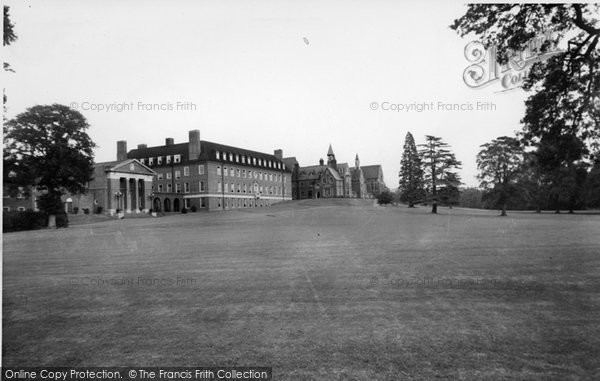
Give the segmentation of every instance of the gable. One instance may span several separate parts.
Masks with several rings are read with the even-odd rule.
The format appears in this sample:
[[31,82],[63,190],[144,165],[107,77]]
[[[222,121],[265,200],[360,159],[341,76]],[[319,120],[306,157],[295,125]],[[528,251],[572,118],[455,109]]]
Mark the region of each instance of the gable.
[[155,172],[135,159],[130,159],[125,161],[116,163],[115,165],[108,169],[109,172],[130,173],[144,175],[149,175],[154,176]]

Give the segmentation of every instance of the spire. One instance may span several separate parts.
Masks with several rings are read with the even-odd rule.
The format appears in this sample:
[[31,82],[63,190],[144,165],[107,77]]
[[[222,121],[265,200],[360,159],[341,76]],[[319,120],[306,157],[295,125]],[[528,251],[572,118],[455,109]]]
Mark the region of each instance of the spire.
[[328,151],[327,156],[335,156],[332,148],[332,146],[330,143]]
[[358,169],[360,166],[360,160],[358,154],[356,154],[355,161],[355,167]]

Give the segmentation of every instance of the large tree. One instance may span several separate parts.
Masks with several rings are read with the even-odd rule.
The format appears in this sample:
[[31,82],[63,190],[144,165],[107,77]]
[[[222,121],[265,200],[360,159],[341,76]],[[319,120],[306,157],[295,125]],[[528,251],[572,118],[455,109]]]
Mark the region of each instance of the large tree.
[[[545,60],[538,60],[532,65],[522,87],[531,94],[525,103],[526,109],[522,120],[523,128],[522,137],[525,144],[533,147],[539,152],[537,160],[545,178],[550,180],[555,196],[559,195],[569,198],[571,207],[576,198],[583,162],[589,158],[589,147],[596,143],[600,136],[600,82],[599,66],[600,50],[600,24],[598,17],[600,5],[596,4],[469,4],[466,13],[450,26],[462,36],[473,34],[487,47],[495,46],[499,63],[518,62],[521,58],[518,52],[523,51],[534,38],[546,33],[549,39],[539,47],[539,54],[547,53],[552,46],[565,46],[564,50]],[[561,154],[561,161],[547,154],[560,146],[565,146],[571,151]],[[563,192],[570,192],[566,197]]]
[[422,163],[412,134],[408,132],[405,137],[404,150],[400,165],[399,195],[400,201],[408,203],[408,207],[414,207],[414,204],[422,200],[425,195]]
[[481,187],[494,193],[497,197],[498,202],[501,206],[501,215],[506,216],[507,205],[511,194],[515,189],[515,184],[522,169],[524,158],[524,150],[519,140],[512,137],[503,136],[495,139],[488,143],[481,145],[481,149],[477,156],[477,165],[479,172],[478,177]]
[[91,180],[93,172],[93,149],[95,145],[86,132],[89,126],[84,116],[78,112],[64,105],[54,104],[34,106],[7,122],[4,127],[4,183],[12,194],[18,192],[19,188],[27,190],[31,189],[39,191],[41,195],[38,201],[38,207],[50,215],[60,212],[62,207],[61,196],[66,193],[85,193],[86,183]]
[[426,135],[426,143],[418,145],[420,146],[419,154],[423,163],[424,169],[424,178],[427,189],[427,198],[432,204],[432,209],[431,213],[437,213],[437,207],[440,200],[440,195],[445,195],[449,194],[453,187],[457,188],[460,183],[460,179],[456,171],[461,168],[461,162],[457,160],[454,154],[448,149],[449,145],[442,141],[441,137]]

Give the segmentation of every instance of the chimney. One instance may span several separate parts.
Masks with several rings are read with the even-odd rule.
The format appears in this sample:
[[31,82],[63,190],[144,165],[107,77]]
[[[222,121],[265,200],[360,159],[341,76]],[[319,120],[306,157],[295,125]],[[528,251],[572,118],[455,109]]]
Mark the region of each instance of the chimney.
[[166,138],[165,141],[165,145],[168,146],[173,145],[174,143],[174,139],[172,138]]
[[189,135],[188,154],[189,160],[197,160],[199,157],[201,152],[200,139],[200,131],[198,130],[191,130],[189,131]]
[[123,140],[119,141],[117,141],[117,161],[123,161],[127,159],[127,142]]
[[324,161],[322,157],[319,161],[319,165],[322,166],[324,165]]
[[274,156],[280,161],[284,160],[283,159],[283,151],[280,149],[278,149],[274,151]]
[[138,150],[142,149],[146,149],[147,147],[147,145],[145,144],[138,144],[137,148]]

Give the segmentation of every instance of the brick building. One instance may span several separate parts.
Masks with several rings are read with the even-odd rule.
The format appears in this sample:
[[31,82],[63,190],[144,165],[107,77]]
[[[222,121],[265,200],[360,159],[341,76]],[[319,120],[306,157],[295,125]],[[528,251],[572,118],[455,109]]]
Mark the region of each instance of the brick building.
[[327,154],[327,164],[320,158],[319,165],[300,167],[295,157],[285,158],[284,162],[288,169],[292,171],[292,194],[294,199],[329,198],[339,197],[348,198],[374,198],[386,187],[384,182],[382,169],[380,165],[361,167],[359,158],[357,153],[354,168],[345,163],[338,164],[333,150],[330,144]]
[[199,130],[191,130],[188,142],[175,144],[173,138],[167,138],[163,146],[150,147],[143,144],[128,152],[124,141],[118,142],[118,156],[122,158],[135,159],[155,172],[151,196],[153,211],[177,212],[184,208],[195,208],[199,210],[221,210],[257,207],[267,207],[276,203],[292,199],[292,188],[291,173],[284,164],[281,150],[275,150],[273,155],[201,140]]

